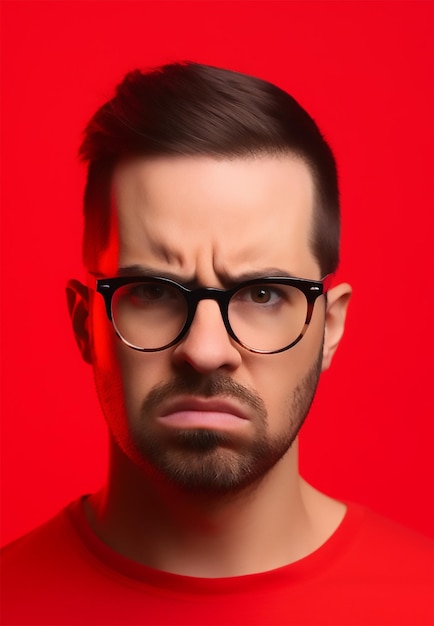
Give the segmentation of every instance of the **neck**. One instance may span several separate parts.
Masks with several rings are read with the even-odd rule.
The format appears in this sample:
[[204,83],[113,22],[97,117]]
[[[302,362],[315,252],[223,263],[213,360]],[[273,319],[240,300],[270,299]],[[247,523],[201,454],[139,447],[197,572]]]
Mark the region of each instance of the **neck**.
[[109,477],[105,487],[89,499],[87,509],[89,520],[99,537],[116,551],[131,559],[156,569],[190,576],[209,577],[223,577],[241,575],[274,569],[302,558],[322,545],[339,525],[345,512],[345,507],[321,494],[308,485],[298,474],[298,452],[296,442],[289,451],[260,482],[235,494],[207,494],[182,491],[153,477],[149,477],[126,457],[116,444],[111,445]]

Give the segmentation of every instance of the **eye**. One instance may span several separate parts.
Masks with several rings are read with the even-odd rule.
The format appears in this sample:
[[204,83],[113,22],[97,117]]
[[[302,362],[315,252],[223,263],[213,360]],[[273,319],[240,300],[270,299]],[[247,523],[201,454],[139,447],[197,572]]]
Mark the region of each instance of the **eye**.
[[176,294],[174,289],[165,285],[156,283],[138,283],[136,284],[129,285],[128,290],[125,295],[129,298],[129,300],[135,304],[150,304],[172,299]]
[[260,304],[264,304],[270,302],[275,294],[272,290],[267,287],[259,286],[260,287],[255,287],[251,289],[251,298],[253,302]]
[[275,285],[258,284],[241,289],[237,293],[235,297],[237,301],[247,304],[267,305],[271,306],[277,304],[285,299],[285,293]]

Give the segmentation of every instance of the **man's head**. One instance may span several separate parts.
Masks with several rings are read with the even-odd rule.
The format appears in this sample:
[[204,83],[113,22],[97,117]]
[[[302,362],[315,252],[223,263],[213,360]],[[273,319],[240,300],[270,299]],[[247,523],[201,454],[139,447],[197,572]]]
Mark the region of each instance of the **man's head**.
[[84,203],[85,211],[84,262],[87,269],[94,270],[99,246],[105,246],[107,238],[110,183],[113,170],[118,163],[135,155],[152,158],[160,156],[211,156],[217,159],[266,155],[297,155],[307,165],[313,179],[315,192],[314,207],[315,217],[310,235],[312,250],[320,265],[322,276],[335,272],[338,265],[340,224],[337,174],[334,157],[313,119],[289,94],[272,84],[254,77],[219,68],[192,63],[167,65],[145,74],[137,70],[128,74],[117,89],[115,97],[100,108],[88,124],[80,152],[82,159],[88,163],[88,175]]
[[[145,75],[133,72],[122,84],[115,99],[100,110],[89,124],[82,152],[90,161],[86,198],[85,260],[90,271],[104,279],[125,275],[144,279],[117,293],[108,312],[91,276],[90,293],[71,282],[68,293],[75,333],[85,359],[93,364],[98,393],[116,447],[149,477],[156,475],[184,489],[215,492],[237,491],[269,474],[287,454],[309,409],[322,367],[327,369],[342,334],[349,289],[343,284],[311,301],[296,286],[279,284],[269,289],[264,278],[286,276],[316,281],[308,288],[321,293],[321,277],[337,268],[339,223],[337,183],[333,157],[313,121],[290,96],[265,82],[218,69],[193,65],[175,66]],[[185,288],[202,290],[190,328],[177,340],[162,347],[159,333],[182,315]],[[246,280],[259,280],[234,294],[228,305],[229,322],[236,336],[260,351],[251,350],[230,335],[212,289],[234,289]],[[301,340],[280,353],[274,347],[288,348],[291,332],[304,333]],[[155,276],[180,284],[154,284]],[[109,315],[123,342],[115,333]]]

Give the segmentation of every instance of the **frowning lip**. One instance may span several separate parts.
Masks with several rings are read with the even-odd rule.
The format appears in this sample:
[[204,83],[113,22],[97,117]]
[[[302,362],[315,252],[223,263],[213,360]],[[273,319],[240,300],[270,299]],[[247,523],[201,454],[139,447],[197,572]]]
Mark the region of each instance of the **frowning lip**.
[[203,398],[190,396],[188,397],[179,397],[163,403],[159,412],[161,419],[175,413],[186,412],[211,413],[216,413],[229,414],[239,418],[247,420],[251,419],[247,410],[238,403],[224,398]]
[[236,431],[240,428],[244,429],[251,421],[248,411],[238,403],[224,398],[205,398],[186,396],[163,402],[155,420],[165,427],[179,429],[212,429],[230,431]]

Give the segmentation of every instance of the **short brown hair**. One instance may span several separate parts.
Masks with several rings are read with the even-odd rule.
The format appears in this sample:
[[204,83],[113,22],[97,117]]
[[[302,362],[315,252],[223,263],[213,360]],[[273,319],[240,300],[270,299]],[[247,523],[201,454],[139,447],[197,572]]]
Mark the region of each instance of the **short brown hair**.
[[95,260],[95,251],[107,244],[109,231],[109,189],[113,168],[122,159],[133,156],[204,155],[219,158],[263,155],[294,154],[305,161],[313,176],[316,194],[315,213],[311,242],[313,253],[318,261],[323,276],[336,270],[339,260],[340,213],[336,164],[331,150],[314,121],[291,95],[274,85],[261,79],[220,68],[187,62],[166,65],[148,72],[136,70],[128,73],[117,88],[115,96],[98,110],[88,124],[80,151],[81,158],[89,165],[84,201],[85,224],[83,250],[84,264],[89,268]]

